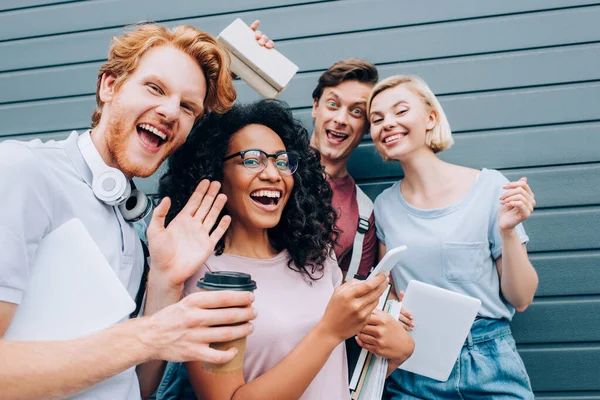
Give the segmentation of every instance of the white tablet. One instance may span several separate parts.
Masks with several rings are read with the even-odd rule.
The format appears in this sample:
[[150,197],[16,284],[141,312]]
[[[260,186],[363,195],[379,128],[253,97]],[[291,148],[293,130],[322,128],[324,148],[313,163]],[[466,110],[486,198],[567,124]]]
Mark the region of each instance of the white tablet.
[[43,239],[36,253],[28,286],[21,303],[17,307],[15,314],[4,336],[8,340],[66,340],[81,337],[106,328],[126,318],[135,308],[135,303],[79,219],[72,219],[49,234]]
[[367,279],[370,279],[380,273],[390,272],[397,264],[402,254],[407,250],[407,246],[403,245],[387,251],[383,258],[379,262],[373,271],[369,275]]
[[414,315],[415,326],[414,330],[409,332],[415,342],[415,348],[411,357],[398,368],[440,381],[447,381],[481,305],[481,301],[475,298],[427,284],[412,279],[408,284],[402,303],[402,308]]

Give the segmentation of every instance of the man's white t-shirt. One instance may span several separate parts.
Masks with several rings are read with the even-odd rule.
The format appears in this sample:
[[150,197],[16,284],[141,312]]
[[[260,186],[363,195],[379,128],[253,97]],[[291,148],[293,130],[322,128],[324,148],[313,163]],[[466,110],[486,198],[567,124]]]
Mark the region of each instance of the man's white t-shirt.
[[[118,208],[104,204],[96,198],[91,188],[92,174],[77,145],[78,132],[73,132],[66,140],[43,143],[39,140],[26,142],[8,141],[0,143],[0,191],[2,195],[2,206],[0,210],[0,251],[2,258],[0,265],[0,301],[19,304],[26,289],[36,251],[42,238],[72,218],[80,219],[106,259],[131,296],[135,299],[144,266],[143,253],[140,242],[133,225],[125,222]],[[77,399],[111,400],[116,399],[140,400],[140,391],[135,368],[131,368],[73,397]]]

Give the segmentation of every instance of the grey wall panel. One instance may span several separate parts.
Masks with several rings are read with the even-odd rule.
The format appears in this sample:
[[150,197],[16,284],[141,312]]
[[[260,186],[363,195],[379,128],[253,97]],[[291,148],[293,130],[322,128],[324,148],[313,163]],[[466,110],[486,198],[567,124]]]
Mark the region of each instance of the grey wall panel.
[[536,399],[541,400],[596,400],[600,399],[600,392],[596,391],[570,391],[566,392],[536,392]]
[[[376,63],[386,63],[523,49],[597,41],[597,36],[593,24],[600,15],[600,6],[579,8],[518,15],[500,16],[491,18],[434,24],[333,35],[283,41],[277,44],[279,50],[299,65],[301,71],[326,69],[329,65],[338,60],[353,57],[364,58]],[[106,58],[108,44],[112,36],[122,32],[121,27],[104,31],[93,31],[0,43],[0,54],[6,55],[0,59],[0,71],[102,60]],[[301,26],[311,30],[313,15],[309,11],[294,16],[295,24],[279,24],[283,30],[292,26]],[[340,20],[336,16],[336,8],[332,7],[329,15],[330,23],[322,25],[331,29],[326,33],[336,33],[345,30],[333,28]],[[198,20],[195,24],[216,35],[226,24],[228,20],[223,20],[223,25],[211,27]],[[273,30],[266,31],[275,39],[291,36]],[[486,41],[473,41],[472,37],[486,37]],[[346,31],[352,31],[353,23],[346,24]],[[390,45],[402,43],[389,51]],[[194,21],[177,21],[171,25]],[[365,13],[363,18],[369,18],[370,13]],[[377,21],[378,15],[370,15]],[[380,51],[383,45],[388,51]],[[535,30],[530,29],[532,25],[537,26]]]
[[598,310],[600,306],[600,297],[594,296],[588,298],[584,297],[547,299],[536,300],[525,312],[515,314],[512,325],[513,332],[515,339],[519,344],[538,343],[552,343],[593,342],[599,338],[596,329],[600,324],[600,314]]
[[600,379],[600,345],[595,344],[585,345],[570,344],[563,346],[553,346],[549,345],[539,346],[525,346],[518,351],[523,358],[535,390],[544,391],[575,391],[598,390],[598,383]]
[[[420,62],[412,62],[381,66],[379,71],[382,78],[398,74],[417,74],[427,81],[434,92],[438,95],[530,86],[534,86],[581,81],[600,80],[600,70],[595,66],[595,62],[600,56],[600,44],[570,46],[528,51],[521,51],[491,55],[486,55]],[[91,63],[4,73],[0,73],[0,103],[90,94],[94,94],[96,75],[101,62]],[[312,101],[311,95],[321,72],[298,74],[279,98],[296,108],[310,106]],[[237,84],[239,100],[246,102],[259,99],[259,95],[244,83]]]
[[[443,160],[475,168],[485,168],[502,169],[577,163],[600,162],[600,154],[597,145],[600,129],[600,122],[541,127],[477,132],[454,134],[456,144],[450,149],[438,154]],[[383,162],[373,143],[366,142],[361,144],[349,160],[348,169],[354,178],[361,181],[366,179],[397,177],[404,175],[399,162]]]
[[83,95],[95,94],[97,73],[102,63],[98,62],[81,65],[73,65],[30,70],[0,73],[0,103],[19,102],[34,100]]
[[[97,0],[91,1],[62,4],[53,7],[37,8],[32,8],[10,13],[0,14],[0,40],[6,40],[94,29],[127,25],[139,21],[165,21],[193,16],[212,15],[242,11],[252,8],[264,8],[291,5],[295,3],[310,3],[324,0],[303,0],[299,1],[287,0],[254,0],[250,2],[242,0],[214,1],[191,2],[186,0],[172,0],[167,2],[140,0]],[[32,19],[40,22],[34,25],[28,24]]]
[[548,296],[555,296],[592,295],[598,293],[598,282],[600,282],[600,250],[593,250],[589,251],[562,252],[540,253],[534,253],[530,255],[530,259],[536,270],[539,276],[540,284],[536,293],[537,297]]
[[[596,120],[598,116],[596,104],[600,101],[600,83],[587,84],[561,85],[547,88],[533,89],[500,91],[481,95],[459,96],[448,96],[441,100],[451,125],[454,131],[464,131],[527,126],[535,125]],[[572,102],[577,105],[577,111],[566,105],[565,102]]]
[[90,126],[91,122],[91,116],[95,106],[95,100],[94,96],[87,96],[82,98],[73,98],[35,102],[31,103],[16,104],[0,107],[0,121],[3,121],[4,127],[0,126],[0,137],[8,135],[17,135],[53,131],[69,130],[73,127],[81,127]]
[[597,230],[600,225],[600,207],[577,207],[549,210],[540,210],[532,214],[524,224],[530,239],[527,247],[530,252],[547,251],[552,251],[600,249],[600,235],[597,234]]
[[0,13],[10,10],[20,9],[24,8],[33,7],[47,6],[57,4],[79,1],[85,1],[83,0],[3,0],[0,4]]

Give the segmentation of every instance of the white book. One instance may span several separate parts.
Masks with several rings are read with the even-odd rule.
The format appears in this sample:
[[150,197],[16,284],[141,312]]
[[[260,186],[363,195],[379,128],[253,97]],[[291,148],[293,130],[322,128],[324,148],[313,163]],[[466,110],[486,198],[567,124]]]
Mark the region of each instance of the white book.
[[238,18],[221,32],[217,38],[227,49],[231,58],[231,68],[233,72],[262,96],[268,98],[275,98],[287,85],[299,69],[296,65],[275,49],[268,49],[258,43],[251,28]]
[[135,308],[135,303],[111,267],[106,260],[80,220],[72,219],[44,237],[35,255],[30,279],[23,298],[5,334],[3,339],[30,341],[67,340],[85,336],[108,327],[126,318]]
[[[352,376],[349,385],[349,389],[353,391],[357,390],[358,385],[365,368],[369,368],[366,362],[369,351],[363,348],[360,353]],[[391,283],[386,289],[379,299],[376,309],[383,310],[386,304],[391,288]]]
[[414,330],[409,332],[415,343],[414,353],[402,364],[398,368],[431,378],[440,381],[447,381],[481,305],[481,300],[411,279],[408,283],[401,305],[414,316],[415,326]]
[[[358,385],[356,390],[352,394],[352,398],[358,400],[381,400],[383,393],[385,384],[386,374],[388,367],[388,360],[385,358],[378,357],[374,355],[370,358],[370,365],[367,366],[367,370],[360,375],[365,375],[362,387]],[[391,299],[386,302],[385,311],[397,320],[399,316],[401,307],[401,303],[395,300]]]

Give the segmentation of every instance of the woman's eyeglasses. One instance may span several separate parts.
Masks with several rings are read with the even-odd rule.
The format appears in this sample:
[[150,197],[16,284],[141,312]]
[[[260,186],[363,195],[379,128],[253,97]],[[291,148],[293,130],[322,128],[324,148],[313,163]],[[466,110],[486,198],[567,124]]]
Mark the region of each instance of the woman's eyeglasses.
[[281,174],[287,175],[291,175],[298,169],[299,159],[296,154],[284,151],[280,151],[274,154],[270,154],[258,149],[249,149],[232,154],[224,158],[223,161],[226,161],[235,157],[241,156],[244,167],[249,171],[255,173],[261,172],[266,168],[269,158],[274,158],[274,164]]

